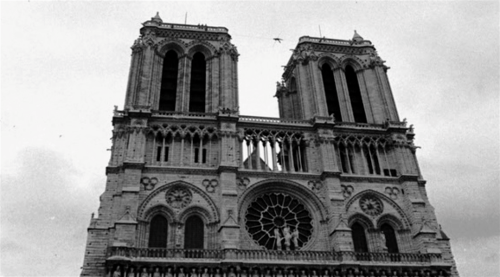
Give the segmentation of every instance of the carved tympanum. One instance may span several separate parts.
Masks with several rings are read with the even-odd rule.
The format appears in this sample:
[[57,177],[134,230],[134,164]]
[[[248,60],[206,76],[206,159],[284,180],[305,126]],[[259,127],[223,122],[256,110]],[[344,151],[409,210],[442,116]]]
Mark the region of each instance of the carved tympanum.
[[192,195],[190,191],[186,188],[181,186],[177,186],[170,189],[166,192],[166,200],[167,204],[174,208],[178,209],[183,208],[190,204],[192,200]]

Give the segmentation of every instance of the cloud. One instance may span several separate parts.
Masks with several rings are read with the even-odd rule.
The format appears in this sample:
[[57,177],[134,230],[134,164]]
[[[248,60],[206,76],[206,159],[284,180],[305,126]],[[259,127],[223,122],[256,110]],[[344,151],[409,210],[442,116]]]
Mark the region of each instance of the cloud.
[[[69,162],[62,157],[63,155],[54,151],[42,148],[26,148],[18,155],[20,166],[19,171],[2,176],[1,207],[1,244],[2,248],[1,271],[1,276],[64,276],[79,275],[78,271],[83,262],[86,232],[90,218],[90,211],[97,209],[97,199],[92,185],[82,186],[77,185],[81,173]],[[82,211],[88,211],[85,215]]]

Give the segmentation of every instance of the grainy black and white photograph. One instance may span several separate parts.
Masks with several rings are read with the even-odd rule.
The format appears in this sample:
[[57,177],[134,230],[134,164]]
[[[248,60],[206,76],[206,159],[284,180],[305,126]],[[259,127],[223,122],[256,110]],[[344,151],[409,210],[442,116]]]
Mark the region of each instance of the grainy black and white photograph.
[[498,1],[246,1],[225,2],[199,1],[109,2],[103,1],[1,1],[1,113],[0,276],[200,277],[500,277],[500,119],[500,5]]

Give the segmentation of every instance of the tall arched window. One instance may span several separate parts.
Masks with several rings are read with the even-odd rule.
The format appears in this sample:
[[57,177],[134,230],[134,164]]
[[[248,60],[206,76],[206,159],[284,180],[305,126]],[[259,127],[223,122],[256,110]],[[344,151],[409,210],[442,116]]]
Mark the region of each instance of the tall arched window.
[[165,217],[161,215],[157,215],[152,218],[152,219],[150,223],[149,242],[149,247],[167,248],[167,245],[168,223]]
[[362,225],[356,222],[351,226],[353,243],[354,245],[354,251],[357,252],[368,252],[367,240],[366,239],[365,231]]
[[189,112],[205,112],[205,97],[206,75],[206,64],[205,57],[202,53],[198,52],[193,56],[191,72],[190,95]]
[[159,110],[175,111],[176,101],[177,80],[178,70],[178,57],[176,51],[171,50],[166,53],[163,64],[162,76],[160,97],[159,106]]
[[184,248],[189,249],[204,249],[204,225],[202,219],[198,216],[194,215],[189,217],[186,221],[185,225]]
[[367,123],[367,121],[359,85],[356,72],[354,70],[349,64],[345,68],[345,75],[349,92],[350,99],[355,122]]
[[328,115],[334,114],[335,120],[338,121],[342,121],[342,117],[341,115],[339,102],[336,88],[333,72],[328,64],[325,63],[322,67],[322,76],[324,87],[328,111]]
[[382,225],[380,229],[384,233],[386,246],[389,253],[399,253],[395,232],[391,225],[390,225],[386,223]]

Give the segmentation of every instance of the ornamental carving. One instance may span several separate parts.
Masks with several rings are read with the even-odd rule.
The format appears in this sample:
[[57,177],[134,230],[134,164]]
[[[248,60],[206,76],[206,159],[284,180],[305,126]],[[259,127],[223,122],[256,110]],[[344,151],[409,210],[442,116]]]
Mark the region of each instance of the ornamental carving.
[[178,209],[184,208],[185,207],[191,203],[192,199],[192,194],[187,188],[180,186],[175,186],[167,191],[166,194],[166,200],[167,204],[173,208]]
[[215,189],[218,185],[218,181],[215,179],[210,180],[206,179],[202,181],[202,183],[205,188],[207,192],[212,193],[216,190]]
[[380,199],[373,195],[369,194],[366,194],[360,198],[359,203],[360,207],[362,211],[369,215],[373,217],[377,216],[381,214],[383,210],[383,205]]
[[293,51],[292,57],[295,62],[300,63],[304,65],[308,64],[309,60],[316,61],[318,58],[313,48],[310,44],[306,45],[302,45],[295,49]]
[[250,179],[246,177],[241,177],[243,178],[237,178],[238,183],[238,187],[243,190],[246,189],[246,188],[249,184],[250,183]]
[[150,190],[154,189],[155,185],[158,183],[158,179],[154,177],[152,178],[147,177],[143,177],[141,180],[141,184],[143,184],[145,190]]
[[271,250],[298,250],[310,240],[313,231],[312,220],[310,213],[300,201],[289,195],[284,193],[269,193],[256,198],[249,206],[245,215],[245,226],[250,236],[256,243],[265,248]]
[[385,189],[385,193],[389,195],[391,198],[392,199],[396,200],[398,198],[399,190],[398,188],[394,187],[386,187]]
[[354,191],[354,188],[350,185],[341,185],[341,187],[344,199],[346,199],[350,197]]
[[316,193],[319,193],[321,190],[323,186],[322,182],[319,180],[312,180],[308,182],[308,184],[309,188]]

